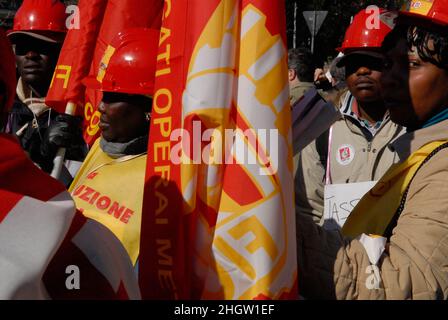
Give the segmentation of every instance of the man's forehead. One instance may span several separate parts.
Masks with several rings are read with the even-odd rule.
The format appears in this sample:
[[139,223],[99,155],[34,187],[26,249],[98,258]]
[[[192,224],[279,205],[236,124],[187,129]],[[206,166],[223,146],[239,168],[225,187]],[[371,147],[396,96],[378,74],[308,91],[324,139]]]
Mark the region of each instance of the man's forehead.
[[34,38],[30,36],[23,35],[15,39],[14,43],[16,46],[27,47],[43,47],[54,46],[54,43],[52,43],[42,40]]
[[115,92],[103,92],[103,101],[112,102],[124,102],[134,104],[144,103],[152,100],[152,98],[148,96],[144,95],[130,94]]
[[367,55],[357,54],[354,55],[349,57],[348,56],[346,61],[345,66],[348,69],[357,68],[361,66],[377,66],[382,64],[383,60],[384,57],[380,58],[381,57],[375,57]]

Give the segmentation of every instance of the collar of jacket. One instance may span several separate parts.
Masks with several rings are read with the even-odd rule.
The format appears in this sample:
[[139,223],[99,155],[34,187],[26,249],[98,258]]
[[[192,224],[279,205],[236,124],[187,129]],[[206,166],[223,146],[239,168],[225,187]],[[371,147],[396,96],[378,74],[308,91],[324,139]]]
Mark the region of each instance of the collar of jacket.
[[[341,113],[345,116],[352,118],[361,126],[369,130],[370,131],[367,127],[368,127],[367,121],[362,119],[359,115],[354,112],[353,108],[353,104],[355,100],[354,96],[352,95],[350,91],[349,90],[346,94],[346,95],[342,101],[343,101],[341,107]],[[390,112],[386,111],[383,120],[377,122],[373,127],[377,127],[376,131],[378,131],[384,122],[390,118],[389,113]]]
[[448,120],[448,108],[446,108],[430,119],[421,127],[423,128],[427,128],[432,126],[443,121]]
[[45,97],[41,98],[32,97],[32,90],[23,82],[22,78],[19,78],[16,91],[18,99],[27,106],[36,117],[38,117],[50,109],[45,103]]
[[117,159],[126,156],[143,154],[147,152],[148,140],[148,135],[140,137],[125,143],[115,143],[106,141],[104,138],[100,137],[100,147],[102,151],[112,158]]
[[397,153],[401,162],[408,158],[409,156],[422,147],[427,144],[435,141],[439,141],[448,140],[448,120],[446,120],[429,127],[420,129],[415,131],[406,133],[397,139],[389,145],[389,148]]
[[314,84],[315,83],[307,82],[300,82],[292,87],[290,90],[290,99],[296,98],[298,96],[303,96],[304,93],[308,90],[315,87]]
[[299,83],[294,86],[293,86],[291,90],[295,90],[305,88],[305,89],[308,88],[314,87],[314,83],[310,82],[299,82]]

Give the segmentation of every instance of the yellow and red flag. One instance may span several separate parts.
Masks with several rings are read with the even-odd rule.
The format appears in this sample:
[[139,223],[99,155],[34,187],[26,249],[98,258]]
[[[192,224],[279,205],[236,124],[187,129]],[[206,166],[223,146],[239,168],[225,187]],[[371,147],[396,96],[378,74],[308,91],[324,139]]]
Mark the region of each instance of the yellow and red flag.
[[[97,76],[103,58],[110,58],[110,55],[105,55],[109,45],[112,40],[119,32],[129,28],[142,27],[146,27],[159,28],[161,23],[161,17],[163,5],[163,0],[108,0],[99,34],[96,40],[96,46],[90,71],[90,75]],[[84,138],[89,145],[93,145],[94,141],[100,136],[100,131],[98,126],[100,114],[97,109],[103,95],[99,91],[87,89],[86,94],[86,102],[84,110],[85,124]]]
[[148,299],[295,299],[297,295],[297,276],[295,222],[294,212],[292,147],[284,5],[283,1],[245,0],[165,0],[156,78],[156,90],[153,104],[142,220],[142,233],[139,266],[139,280],[143,298]]
[[[85,87],[81,82],[89,73],[94,53],[95,46],[98,35],[107,3],[107,0],[80,0],[78,4],[78,12],[73,12],[73,18],[74,22],[71,29],[68,32],[59,57],[46,99],[46,104],[62,113],[65,112],[67,103],[71,102],[83,107],[85,99]],[[82,114],[83,108],[78,108],[76,112]]]

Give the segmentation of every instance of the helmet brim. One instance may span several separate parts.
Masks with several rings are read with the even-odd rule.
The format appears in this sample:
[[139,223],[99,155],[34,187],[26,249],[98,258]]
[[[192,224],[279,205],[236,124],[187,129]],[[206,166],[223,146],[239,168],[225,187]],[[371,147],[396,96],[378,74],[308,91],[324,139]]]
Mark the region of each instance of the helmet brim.
[[13,44],[15,43],[19,40],[24,38],[25,37],[29,37],[41,40],[46,42],[53,43],[63,43],[66,35],[66,33],[62,32],[55,32],[33,31],[9,31],[7,34],[8,37]]
[[143,96],[153,97],[154,88],[152,86],[150,87],[133,88],[117,86],[111,85],[111,83],[106,81],[102,82],[98,81],[95,76],[88,76],[82,80],[82,84],[89,89],[98,90],[104,92],[110,92],[139,95],[145,95]]
[[424,27],[430,27],[432,26],[437,28],[437,29],[441,27],[447,27],[448,25],[446,22],[416,13],[405,11],[400,11],[399,14],[398,24],[410,24],[419,26],[420,25]]
[[338,68],[345,67],[347,60],[351,57],[356,55],[367,56],[375,58],[382,59],[384,58],[384,56],[380,51],[376,50],[357,49],[353,49],[353,50],[344,54],[339,60],[336,65]]

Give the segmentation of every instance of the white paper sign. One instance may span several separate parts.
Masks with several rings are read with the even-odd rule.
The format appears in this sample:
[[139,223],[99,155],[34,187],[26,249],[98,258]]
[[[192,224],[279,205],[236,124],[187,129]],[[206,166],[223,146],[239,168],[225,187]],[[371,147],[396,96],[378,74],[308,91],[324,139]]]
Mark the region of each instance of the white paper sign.
[[328,230],[337,230],[342,228],[349,215],[364,195],[375,186],[376,182],[368,181],[370,182],[365,182],[346,184],[334,184],[325,186],[324,220],[323,227]]
[[387,244],[387,239],[383,237],[379,236],[369,236],[365,234],[362,234],[358,239],[360,242],[364,247],[368,255],[370,263],[373,265],[377,265],[377,264],[385,250],[386,242]]

